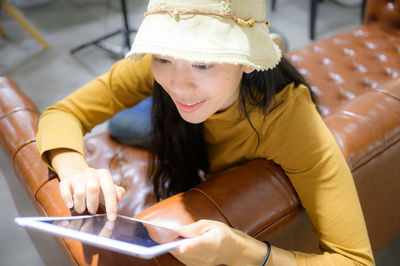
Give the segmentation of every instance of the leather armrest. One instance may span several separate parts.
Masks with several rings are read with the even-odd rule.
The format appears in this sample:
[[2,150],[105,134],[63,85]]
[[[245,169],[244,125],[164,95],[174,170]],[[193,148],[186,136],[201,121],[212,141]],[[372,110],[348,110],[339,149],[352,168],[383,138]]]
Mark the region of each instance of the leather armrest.
[[[168,198],[148,208],[136,216],[137,218],[169,225],[182,225],[189,224],[201,219],[209,219],[223,222],[234,228],[238,229],[260,240],[268,240],[275,244],[281,244],[278,246],[299,249],[299,242],[303,243],[301,249],[311,251],[317,251],[317,242],[312,235],[308,221],[301,206],[298,198],[291,184],[281,168],[270,161],[258,159],[228,169],[212,176],[205,182],[188,191]],[[178,261],[169,254],[165,254],[155,259],[161,265],[178,265]],[[286,234],[293,235],[297,228],[303,232],[294,237],[281,238]],[[307,238],[307,243],[298,240]]]
[[273,225],[277,223],[283,223],[300,209],[300,202],[289,180],[280,168],[272,162],[260,159],[247,162],[216,174],[206,181],[195,188],[166,199],[154,205],[137,215],[137,218],[165,223],[186,224],[194,222],[200,219],[211,219],[221,221],[250,235],[256,237],[265,233]]
[[400,77],[389,81],[381,85],[379,89],[367,92],[341,106],[340,110],[325,117],[324,121],[335,137],[352,171],[357,169],[400,140]]
[[[39,115],[39,111],[33,102],[21,92],[13,81],[6,77],[0,77],[0,140],[8,153],[11,161],[16,169],[22,173],[27,173],[21,175],[25,178],[21,178],[27,189],[33,198],[41,185],[47,181],[47,167],[37,165],[39,157],[35,145],[35,137]],[[38,167],[41,174],[36,175]],[[23,153],[23,158],[20,157]]]

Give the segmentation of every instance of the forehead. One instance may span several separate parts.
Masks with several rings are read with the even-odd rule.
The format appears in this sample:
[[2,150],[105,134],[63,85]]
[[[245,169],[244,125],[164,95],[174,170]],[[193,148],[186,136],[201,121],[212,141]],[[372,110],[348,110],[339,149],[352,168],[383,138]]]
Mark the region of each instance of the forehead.
[[177,59],[171,56],[165,55],[152,54],[152,59],[164,59],[174,63],[177,63],[191,65],[210,65],[227,68],[240,68],[241,66],[242,65],[234,64],[223,63],[213,62],[207,62],[209,63],[198,61],[190,61],[183,59]]

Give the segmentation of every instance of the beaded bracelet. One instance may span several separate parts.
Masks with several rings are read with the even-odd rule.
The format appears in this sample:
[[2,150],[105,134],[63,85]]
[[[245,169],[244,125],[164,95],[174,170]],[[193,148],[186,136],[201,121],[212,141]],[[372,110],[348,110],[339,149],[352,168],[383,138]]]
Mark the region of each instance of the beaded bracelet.
[[268,248],[267,252],[262,263],[261,262],[260,266],[264,266],[266,263],[270,255],[271,251],[271,245],[268,241],[264,241],[264,243],[266,243]]

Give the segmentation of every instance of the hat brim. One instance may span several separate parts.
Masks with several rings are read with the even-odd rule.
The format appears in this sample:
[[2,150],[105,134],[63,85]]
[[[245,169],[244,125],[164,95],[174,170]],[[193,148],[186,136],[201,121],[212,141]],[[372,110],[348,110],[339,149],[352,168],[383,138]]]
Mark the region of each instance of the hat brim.
[[281,58],[281,52],[279,48],[272,40],[269,35],[268,27],[263,23],[256,23],[254,27],[250,27],[238,25],[232,18],[211,15],[195,14],[182,15],[176,18],[166,12],[165,14],[150,15],[145,17],[136,35],[135,40],[130,51],[127,53],[126,58],[134,61],[138,61],[146,54],[156,54],[164,56],[170,56],[176,59],[185,60],[191,62],[240,64],[248,66],[257,70],[264,70],[274,68],[279,62]]

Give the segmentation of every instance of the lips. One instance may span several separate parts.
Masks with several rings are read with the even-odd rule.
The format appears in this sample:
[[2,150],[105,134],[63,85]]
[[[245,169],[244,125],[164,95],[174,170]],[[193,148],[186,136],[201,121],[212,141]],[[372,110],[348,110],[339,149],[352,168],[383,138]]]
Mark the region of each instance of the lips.
[[179,101],[175,101],[178,108],[183,111],[188,113],[193,112],[199,108],[205,101],[204,99],[203,101],[191,103],[183,103]]

